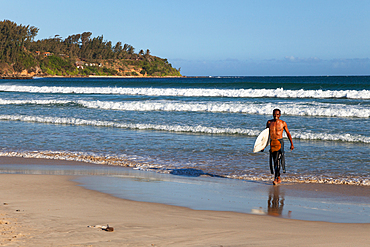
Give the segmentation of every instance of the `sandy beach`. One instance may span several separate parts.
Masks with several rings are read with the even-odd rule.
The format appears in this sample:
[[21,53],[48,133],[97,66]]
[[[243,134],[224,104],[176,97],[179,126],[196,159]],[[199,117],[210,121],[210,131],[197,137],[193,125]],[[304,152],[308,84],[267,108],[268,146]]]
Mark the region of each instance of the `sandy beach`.
[[[7,174],[0,174],[1,187],[0,208],[1,245],[12,246],[368,246],[369,239],[370,224],[358,224],[315,222],[285,219],[276,217],[229,212],[194,210],[182,207],[154,203],[130,201],[118,198],[102,193],[86,189],[71,181],[75,176]],[[104,231],[101,227],[108,225],[114,228],[113,232]],[[63,164],[67,161],[45,161]],[[10,163],[8,158],[1,163]]]

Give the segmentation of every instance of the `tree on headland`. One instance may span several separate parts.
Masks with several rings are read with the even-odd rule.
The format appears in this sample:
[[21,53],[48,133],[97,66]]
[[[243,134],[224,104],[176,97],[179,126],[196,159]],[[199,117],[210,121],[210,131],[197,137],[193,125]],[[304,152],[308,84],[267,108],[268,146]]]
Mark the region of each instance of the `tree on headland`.
[[37,34],[39,29],[35,27],[31,26],[26,26],[20,25],[8,20],[0,22],[0,60],[3,61],[12,63],[17,61],[19,55],[23,50],[24,46],[28,44],[33,41],[33,40]]
[[135,48],[133,46],[129,45],[128,44],[128,49],[127,50],[128,54],[133,55],[135,50]]
[[145,54],[144,55],[145,59],[150,62],[151,61],[150,56],[150,51],[151,50],[147,49]]
[[[34,65],[33,57],[28,54],[25,50],[26,46],[33,42],[34,39],[37,34],[39,29],[33,26],[28,26],[18,25],[10,20],[5,20],[0,23],[0,63],[11,64],[13,68],[16,72],[21,72],[24,68],[29,67]],[[2,65],[1,67],[10,67],[8,66]]]

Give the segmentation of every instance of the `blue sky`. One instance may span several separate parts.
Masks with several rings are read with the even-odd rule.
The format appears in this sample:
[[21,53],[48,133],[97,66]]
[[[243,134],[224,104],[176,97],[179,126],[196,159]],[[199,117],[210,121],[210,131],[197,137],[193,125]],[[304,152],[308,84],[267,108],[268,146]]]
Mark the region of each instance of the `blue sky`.
[[135,47],[136,51],[149,49],[153,55],[168,59],[175,68],[181,68],[182,75],[237,75],[244,76],[297,75],[370,75],[370,1],[366,0],[347,1],[339,0],[227,0],[141,0],[137,1],[115,0],[96,1],[78,0],[49,1],[43,0],[0,0],[0,20],[8,19],[19,24],[35,26],[40,29],[36,39],[53,37],[57,34],[64,38],[69,35],[88,31],[92,32],[94,37],[103,35],[105,40],[127,43]]

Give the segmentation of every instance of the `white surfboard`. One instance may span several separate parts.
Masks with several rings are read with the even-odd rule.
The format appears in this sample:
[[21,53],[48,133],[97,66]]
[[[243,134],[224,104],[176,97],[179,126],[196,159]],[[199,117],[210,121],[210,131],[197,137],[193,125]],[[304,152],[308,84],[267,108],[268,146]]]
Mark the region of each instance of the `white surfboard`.
[[253,152],[258,152],[266,148],[268,144],[269,140],[269,128],[267,128],[261,132],[257,138],[254,145]]

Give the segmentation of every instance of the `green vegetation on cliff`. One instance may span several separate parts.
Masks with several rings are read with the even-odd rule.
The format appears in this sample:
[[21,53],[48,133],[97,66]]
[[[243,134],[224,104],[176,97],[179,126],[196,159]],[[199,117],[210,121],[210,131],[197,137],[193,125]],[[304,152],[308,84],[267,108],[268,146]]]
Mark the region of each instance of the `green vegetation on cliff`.
[[57,35],[52,38],[34,41],[39,29],[33,26],[26,26],[20,25],[8,20],[0,21],[0,76],[25,75],[48,76],[48,75],[69,76],[104,75],[131,76],[181,76],[179,69],[175,69],[167,60],[151,55],[148,48],[145,52],[141,49],[137,54],[133,46],[119,42],[112,46],[112,41],[104,41],[103,36],[91,37],[92,33],[88,32],[71,35],[64,39]]

